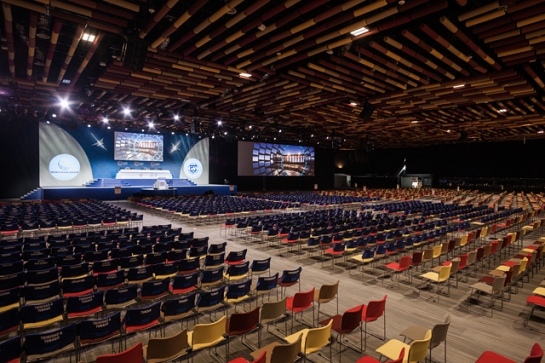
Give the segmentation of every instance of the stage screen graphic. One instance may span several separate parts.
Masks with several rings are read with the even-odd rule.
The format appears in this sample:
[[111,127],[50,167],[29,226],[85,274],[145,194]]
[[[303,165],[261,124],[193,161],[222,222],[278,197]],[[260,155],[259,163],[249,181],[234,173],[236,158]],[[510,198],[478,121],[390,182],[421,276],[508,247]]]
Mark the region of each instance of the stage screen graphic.
[[314,147],[265,143],[243,142],[238,142],[238,176],[314,176],[315,172],[314,168],[315,162],[315,151]]
[[115,132],[115,146],[114,159],[117,160],[140,161],[163,161],[163,146],[164,144],[162,135],[143,134],[122,132]]

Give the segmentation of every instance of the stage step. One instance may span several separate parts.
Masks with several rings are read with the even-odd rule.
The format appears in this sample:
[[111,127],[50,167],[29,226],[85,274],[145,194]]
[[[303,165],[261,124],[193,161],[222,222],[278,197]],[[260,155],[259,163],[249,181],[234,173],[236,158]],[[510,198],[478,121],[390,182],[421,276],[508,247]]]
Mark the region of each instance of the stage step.
[[[116,186],[127,187],[141,187],[152,188],[157,179],[126,179],[104,178],[99,178],[92,181],[86,184],[85,187],[96,188],[102,188],[106,187],[112,188]],[[188,179],[167,179],[166,181],[168,185],[172,188],[190,186],[196,186],[196,184]]]
[[43,190],[39,187],[31,191],[20,197],[21,200],[42,200],[43,198]]

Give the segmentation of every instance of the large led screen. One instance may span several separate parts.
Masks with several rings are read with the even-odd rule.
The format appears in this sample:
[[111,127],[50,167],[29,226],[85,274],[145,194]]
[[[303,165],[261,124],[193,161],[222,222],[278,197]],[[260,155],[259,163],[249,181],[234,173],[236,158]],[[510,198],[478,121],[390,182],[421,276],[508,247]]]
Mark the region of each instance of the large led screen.
[[238,142],[238,176],[314,176],[315,154],[315,148],[306,146],[289,145],[265,143],[243,142]]
[[117,160],[140,161],[163,161],[163,148],[164,144],[162,135],[144,134],[120,132],[115,132],[115,144],[114,159]]

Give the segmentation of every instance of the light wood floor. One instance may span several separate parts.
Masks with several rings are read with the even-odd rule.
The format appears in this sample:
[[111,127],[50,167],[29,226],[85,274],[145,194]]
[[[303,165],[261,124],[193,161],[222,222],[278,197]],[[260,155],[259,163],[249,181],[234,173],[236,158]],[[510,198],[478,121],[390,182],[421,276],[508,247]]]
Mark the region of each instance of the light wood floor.
[[[545,276],[544,268],[509,301],[505,302],[503,312],[494,311],[493,318],[484,316],[484,309],[474,306],[472,310],[483,310],[479,312],[470,312],[464,304],[470,291],[470,285],[476,282],[477,278],[470,278],[469,283],[461,283],[457,289],[452,288],[450,297],[441,297],[438,303],[424,299],[433,295],[425,291],[419,297],[414,286],[420,282],[416,278],[412,286],[401,284],[399,289],[394,287],[388,278],[382,286],[381,278],[367,274],[362,281],[361,275],[353,270],[350,276],[348,271],[337,266],[336,271],[331,271],[330,263],[325,263],[323,269],[319,261],[306,259],[306,254],[300,257],[295,254],[287,257],[279,257],[277,249],[269,248],[264,244],[251,243],[219,236],[219,224],[200,226],[180,224],[164,218],[128,203],[115,203],[122,206],[144,214],[144,225],[152,225],[172,223],[173,227],[182,226],[184,232],[194,231],[195,237],[209,236],[211,244],[228,240],[227,251],[248,249],[247,260],[262,259],[272,255],[272,273],[303,266],[301,285],[302,291],[340,280],[339,305],[339,314],[353,307],[388,295],[386,307],[386,339],[400,339],[399,333],[414,324],[430,327],[444,320],[447,314],[451,314],[452,320],[447,341],[447,362],[458,363],[474,362],[484,350],[492,350],[521,363],[528,354],[534,342],[545,344],[545,312],[536,310],[535,315],[542,316],[543,320],[533,320],[529,323],[533,330],[526,329],[523,324],[531,309],[525,304],[526,299]],[[349,349],[344,351],[342,362],[354,362],[364,355],[370,355],[378,359],[378,355],[374,351],[384,342],[373,336],[369,336],[367,342],[367,351],[361,354]],[[88,348],[82,351],[82,361],[91,362],[100,354],[110,353],[110,343],[96,347]],[[230,349],[230,360],[240,356],[251,360],[249,349],[240,344],[240,338],[232,341]],[[148,339],[148,332],[133,335],[128,338],[127,346],[131,346],[140,341],[145,344]],[[195,355],[194,361],[198,363],[210,362],[214,361],[205,350]],[[368,324],[368,331],[382,335],[382,321]],[[443,346],[439,346],[433,352],[433,359],[437,362],[444,362]],[[321,306],[323,311],[330,315],[336,313],[336,305],[332,302]],[[166,326],[166,335],[174,335],[180,328],[180,324],[176,323]],[[269,334],[263,333],[263,344],[280,340]],[[525,244],[529,244],[538,238],[535,233],[525,237]],[[350,341],[359,345],[359,333],[349,336]],[[333,361],[338,363],[337,348],[336,343],[333,347]],[[295,286],[288,288],[287,295],[293,295],[297,290]],[[225,354],[224,347],[220,346],[217,351],[223,358]],[[323,357],[314,355],[313,361],[326,361]],[[50,360],[57,362],[68,362],[68,358],[64,358]],[[207,317],[201,316],[199,322],[209,322]],[[249,336],[250,340],[257,341],[257,334]],[[296,323],[294,331],[305,327]],[[305,319],[310,320],[310,313],[305,313]],[[324,353],[330,353],[326,347]]]

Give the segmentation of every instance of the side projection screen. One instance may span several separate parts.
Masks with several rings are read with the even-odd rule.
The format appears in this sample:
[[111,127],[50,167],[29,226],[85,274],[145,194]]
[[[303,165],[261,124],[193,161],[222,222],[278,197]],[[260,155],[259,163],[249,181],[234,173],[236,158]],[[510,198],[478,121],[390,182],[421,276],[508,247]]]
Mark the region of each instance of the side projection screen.
[[143,134],[120,132],[115,132],[115,148],[114,159],[117,160],[140,161],[163,161],[163,135]]
[[315,176],[315,151],[314,147],[265,143],[243,142],[238,142],[238,176]]

